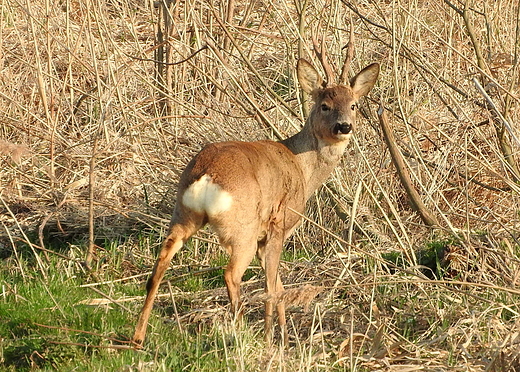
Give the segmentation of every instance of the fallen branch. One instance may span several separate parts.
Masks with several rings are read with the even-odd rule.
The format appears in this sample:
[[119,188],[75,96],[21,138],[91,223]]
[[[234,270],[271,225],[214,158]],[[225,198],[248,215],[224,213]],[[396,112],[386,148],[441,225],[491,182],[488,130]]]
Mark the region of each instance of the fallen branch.
[[392,161],[397,171],[401,183],[405,189],[408,196],[410,205],[414,211],[418,213],[424,223],[429,226],[439,226],[438,222],[434,216],[423,203],[418,192],[413,185],[410,175],[400,151],[396,144],[395,138],[388,122],[383,106],[381,105],[378,111],[378,115],[381,127],[383,132],[383,136],[391,155]]

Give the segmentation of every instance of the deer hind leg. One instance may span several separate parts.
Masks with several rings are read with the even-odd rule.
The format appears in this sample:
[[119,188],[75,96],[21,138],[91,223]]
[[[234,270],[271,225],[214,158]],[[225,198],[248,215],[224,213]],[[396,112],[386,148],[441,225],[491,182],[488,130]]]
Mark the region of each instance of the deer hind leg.
[[172,258],[180,249],[190,236],[198,230],[202,224],[184,223],[186,224],[172,222],[168,235],[163,244],[157,260],[154,266],[153,271],[147,282],[147,295],[142,309],[139,318],[132,340],[138,345],[142,345],[145,337],[148,321],[159,286],[169,265]]
[[246,239],[237,239],[233,242],[228,244],[223,244],[230,255],[230,259],[224,273],[224,279],[226,284],[232,311],[236,319],[240,321],[242,316],[240,296],[240,286],[243,275],[255,255],[257,248],[257,244],[256,240],[249,237]]
[[278,322],[282,336],[282,341],[284,345],[288,345],[288,333],[286,325],[285,308],[285,304],[283,300],[277,298],[284,290],[282,281],[278,272],[281,252],[283,247],[283,236],[281,232],[273,230],[264,244],[260,245],[257,254],[261,264],[265,272],[266,278],[265,288],[267,296],[265,303],[265,339],[268,344],[272,342],[274,303],[276,299],[276,308],[278,316]]
[[[288,332],[286,324],[285,303],[283,300],[278,302],[276,306],[278,317],[278,322],[280,329],[282,337],[282,342],[284,346],[288,346]],[[283,285],[278,272],[277,277],[276,292],[281,294],[284,290]]]

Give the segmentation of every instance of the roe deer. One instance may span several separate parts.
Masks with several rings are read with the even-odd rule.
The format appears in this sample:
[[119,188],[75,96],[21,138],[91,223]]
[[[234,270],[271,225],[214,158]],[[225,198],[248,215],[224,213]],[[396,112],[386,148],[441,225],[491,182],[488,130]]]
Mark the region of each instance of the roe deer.
[[[256,254],[265,272],[265,337],[268,342],[272,339],[274,301],[272,295],[283,290],[278,268],[284,241],[289,237],[297,225],[304,210],[306,202],[316,189],[326,180],[340,160],[355,127],[355,123],[358,99],[368,93],[374,85],[379,73],[379,65],[375,63],[368,66],[347,82],[349,56],[344,63],[338,85],[334,83],[334,76],[322,46],[321,54],[316,50],[327,76],[326,82],[310,63],[303,59],[297,62],[297,77],[303,90],[312,95],[314,102],[310,115],[301,131],[288,139],[278,142],[266,140],[254,142],[240,142],[234,141],[209,144],[189,163],[180,178],[177,195],[177,201],[166,238],[147,284],[147,295],[132,339],[138,346],[143,343],[150,314],[157,291],[164,274],[173,256],[196,231],[206,224],[212,226],[230,257],[224,276],[232,311],[238,316],[241,308],[240,295],[240,286],[243,274]],[[285,316],[285,303],[279,302],[276,306],[284,345],[288,340]]]

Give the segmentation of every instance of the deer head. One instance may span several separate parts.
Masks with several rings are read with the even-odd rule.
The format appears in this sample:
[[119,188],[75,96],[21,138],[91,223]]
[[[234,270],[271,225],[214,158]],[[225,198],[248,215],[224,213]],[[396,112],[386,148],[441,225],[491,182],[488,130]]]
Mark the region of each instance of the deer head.
[[311,64],[304,59],[299,59],[297,66],[297,73],[298,79],[303,90],[312,96],[312,98],[315,103],[310,115],[309,122],[313,123],[314,127],[320,129],[315,131],[317,137],[328,143],[341,142],[350,139],[351,133],[355,125],[359,98],[366,95],[372,88],[379,74],[379,65],[376,63],[369,65],[360,72],[347,84],[334,84],[334,82],[324,81]]

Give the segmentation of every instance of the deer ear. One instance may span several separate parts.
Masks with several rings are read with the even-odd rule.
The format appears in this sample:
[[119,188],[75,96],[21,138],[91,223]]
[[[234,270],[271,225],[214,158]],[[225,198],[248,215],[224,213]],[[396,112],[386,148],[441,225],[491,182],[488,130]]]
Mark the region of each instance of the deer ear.
[[366,67],[355,76],[351,79],[350,84],[352,89],[354,93],[357,97],[366,96],[373,87],[378,77],[380,68],[378,63],[374,63]]
[[323,88],[323,79],[312,65],[304,59],[299,59],[297,63],[297,76],[301,87],[305,92],[310,94],[314,90]]

